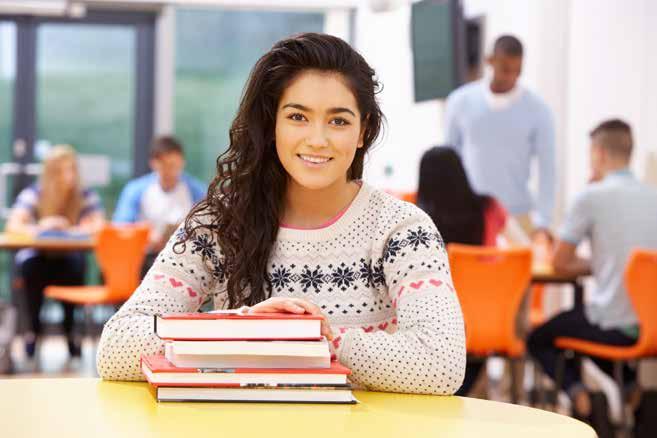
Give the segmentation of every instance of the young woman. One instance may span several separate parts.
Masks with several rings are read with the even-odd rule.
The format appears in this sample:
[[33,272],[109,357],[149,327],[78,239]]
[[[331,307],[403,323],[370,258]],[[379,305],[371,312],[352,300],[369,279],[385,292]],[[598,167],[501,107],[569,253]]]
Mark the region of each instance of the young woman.
[[[69,145],[58,145],[50,150],[43,163],[43,173],[38,183],[26,188],[19,194],[10,214],[6,227],[7,232],[26,234],[34,236],[45,231],[72,231],[91,233],[98,231],[104,222],[104,214],[100,199],[94,191],[81,188],[75,151]],[[59,254],[55,253],[42,253],[29,249],[18,251],[16,257],[17,269],[25,289],[17,294],[16,300],[22,303],[21,308],[27,310],[30,330],[25,337],[26,354],[30,357],[34,357],[37,338],[41,333],[40,312],[43,301],[43,289],[49,285],[82,285],[84,281],[84,255],[80,253]],[[72,335],[74,306],[64,303],[64,327],[68,343],[69,353],[73,356],[80,356],[80,347]]]
[[218,174],[210,186],[207,197],[192,210],[180,230],[167,245],[137,291],[104,328],[97,356],[98,371],[104,379],[143,380],[139,367],[139,355],[163,352],[163,342],[153,334],[153,314],[165,312],[197,311],[204,299],[212,299],[215,308],[249,306],[251,312],[284,312],[321,314],[325,319],[324,334],[330,339],[338,360],[352,369],[354,383],[375,390],[452,395],[461,385],[465,364],[464,328],[459,303],[453,290],[444,245],[430,218],[419,209],[383,193],[361,181],[365,154],[379,134],[383,117],[375,97],[379,86],[367,62],[344,41],[328,35],[302,34],[276,43],[256,64],[248,80],[237,115],[230,130],[230,147],[217,161]]
[[[489,196],[475,193],[471,186],[459,156],[454,150],[448,147],[433,147],[426,152],[421,159],[417,203],[433,220],[440,231],[445,243],[457,243],[487,246],[496,246],[500,235],[504,236],[508,243],[529,245],[530,239],[507,213],[498,201]],[[468,395],[486,362],[468,362],[463,386],[458,391],[458,395]]]

